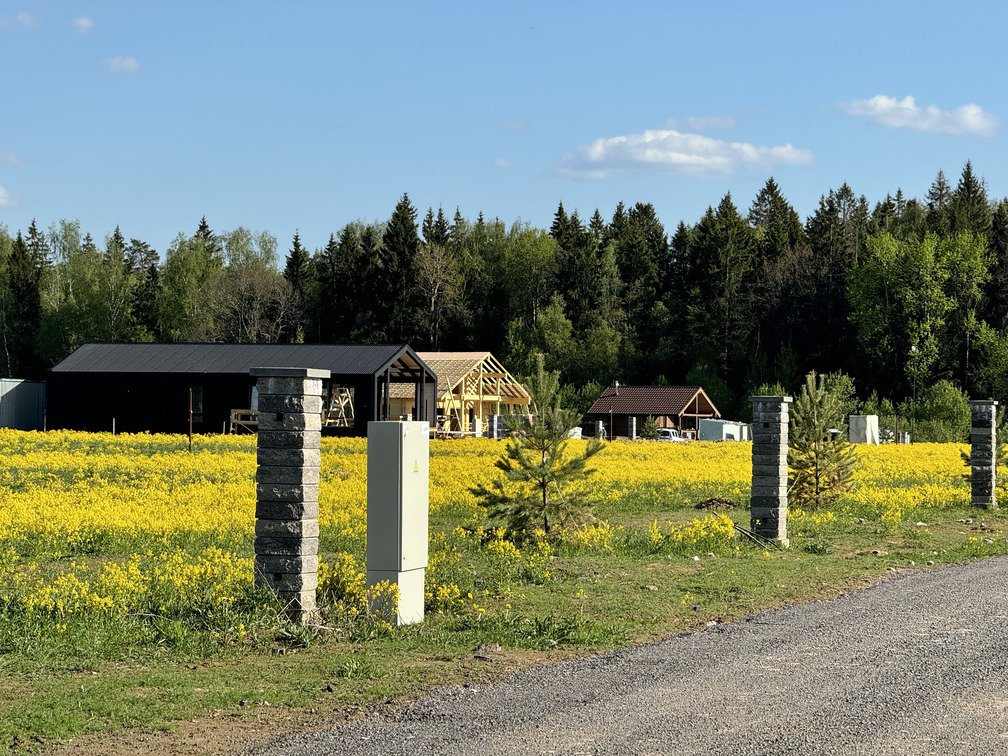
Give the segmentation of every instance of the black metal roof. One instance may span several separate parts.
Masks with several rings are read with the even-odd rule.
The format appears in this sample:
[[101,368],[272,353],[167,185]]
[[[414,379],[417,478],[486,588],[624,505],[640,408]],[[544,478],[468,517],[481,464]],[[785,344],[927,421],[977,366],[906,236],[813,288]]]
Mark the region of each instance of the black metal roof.
[[254,367],[292,367],[328,369],[334,376],[379,375],[391,368],[393,380],[418,380],[425,371],[429,380],[434,381],[434,374],[408,345],[298,344],[230,344],[208,343],[158,344],[136,343],[90,343],[82,346],[51,369],[52,373],[68,373],[247,374]]

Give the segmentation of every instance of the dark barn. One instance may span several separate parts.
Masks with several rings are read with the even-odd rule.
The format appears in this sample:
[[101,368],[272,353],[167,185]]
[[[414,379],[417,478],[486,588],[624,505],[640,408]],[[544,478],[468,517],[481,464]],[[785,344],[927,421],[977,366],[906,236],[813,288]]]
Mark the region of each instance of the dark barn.
[[229,430],[233,410],[251,410],[255,401],[252,368],[289,367],[329,369],[332,378],[322,386],[325,405],[335,408],[339,396],[338,421],[325,426],[324,433],[365,436],[368,420],[400,419],[388,416],[392,384],[411,384],[425,416],[414,418],[434,423],[436,408],[436,376],[408,345],[221,344],[193,343],[188,344],[86,344],[49,370],[46,391],[47,428],[94,431],[186,433],[189,429],[190,404],[192,400],[193,433],[214,433]]

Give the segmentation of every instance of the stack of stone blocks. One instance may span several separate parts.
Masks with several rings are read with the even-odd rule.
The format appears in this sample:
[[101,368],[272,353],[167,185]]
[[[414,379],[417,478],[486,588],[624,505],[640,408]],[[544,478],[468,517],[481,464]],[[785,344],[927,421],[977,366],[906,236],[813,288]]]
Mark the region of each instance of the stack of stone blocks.
[[318,564],[318,507],[322,402],[322,381],[331,377],[328,370],[297,368],[255,368],[250,372],[257,380],[258,399],[257,496],[255,534],[255,585],[275,592],[291,614],[305,620],[315,613]]
[[628,419],[628,430],[627,437],[629,441],[634,441],[637,437],[637,418],[631,415]]
[[788,475],[787,466],[789,405],[792,401],[791,397],[754,396],[749,398],[753,406],[752,443],[751,529],[756,535],[778,542],[785,547],[790,543],[787,534],[787,495]]
[[971,505],[991,509],[997,507],[995,494],[996,474],[996,451],[997,447],[996,432],[996,409],[998,402],[991,400],[970,400],[972,421],[971,434]]

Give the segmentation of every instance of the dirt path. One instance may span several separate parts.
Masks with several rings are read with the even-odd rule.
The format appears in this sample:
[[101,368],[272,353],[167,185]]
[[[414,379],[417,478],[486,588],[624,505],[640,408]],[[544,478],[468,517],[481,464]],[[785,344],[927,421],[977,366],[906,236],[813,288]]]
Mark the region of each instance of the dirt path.
[[767,613],[745,621],[610,654],[519,672],[499,684],[447,690],[408,705],[393,707],[324,732],[242,750],[244,754],[448,755],[561,754],[909,754],[1008,753],[1008,558],[996,558],[944,569],[908,573],[839,599]]

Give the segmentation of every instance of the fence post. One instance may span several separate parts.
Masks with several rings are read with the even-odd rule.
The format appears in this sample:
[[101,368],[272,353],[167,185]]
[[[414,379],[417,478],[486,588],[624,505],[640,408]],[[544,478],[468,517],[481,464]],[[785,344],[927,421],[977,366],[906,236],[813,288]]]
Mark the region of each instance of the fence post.
[[329,370],[298,368],[252,368],[251,375],[257,378],[258,405],[257,484],[254,578],[256,586],[269,588],[285,603],[289,612],[304,621],[315,613],[318,563],[318,506],[322,397],[322,380],[330,377]]
[[776,541],[785,547],[789,545],[787,534],[787,465],[789,405],[792,401],[792,397],[749,396],[753,408],[752,437],[753,441],[752,456],[751,525],[754,534]]
[[997,507],[995,491],[997,456],[996,421],[996,409],[998,402],[991,400],[971,400],[971,453],[970,457],[971,475],[971,505],[987,509],[993,509]]

